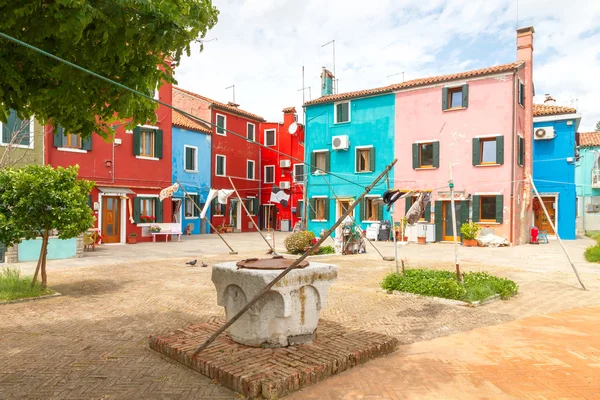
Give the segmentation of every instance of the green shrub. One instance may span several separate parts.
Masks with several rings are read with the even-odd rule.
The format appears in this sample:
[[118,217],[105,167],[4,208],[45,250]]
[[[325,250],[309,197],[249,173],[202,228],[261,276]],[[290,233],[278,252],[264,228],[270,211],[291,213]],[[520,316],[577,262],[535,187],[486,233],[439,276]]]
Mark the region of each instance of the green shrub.
[[37,297],[42,295],[55,293],[50,289],[42,290],[41,285],[38,281],[32,289],[31,284],[31,278],[22,278],[19,269],[6,267],[0,272],[0,301],[8,301],[23,298]]
[[592,239],[597,241],[597,243],[600,239],[600,231],[586,231],[584,235]]
[[315,234],[311,231],[301,231],[290,235],[284,240],[284,244],[288,252],[292,254],[299,254],[303,253],[308,247],[312,245],[312,241],[315,237]]
[[322,246],[317,253],[318,255],[333,254],[335,253],[335,251],[334,247],[330,246]]
[[405,276],[396,273],[388,274],[381,283],[382,290],[394,290],[428,296],[473,302],[486,299],[498,293],[504,300],[518,293],[518,285],[510,280],[493,276],[483,272],[464,273],[464,285],[459,284],[456,279],[456,274],[450,271],[409,269],[405,271]]
[[460,232],[465,240],[475,240],[480,230],[480,226],[475,222],[464,222],[460,228]]
[[595,244],[597,245],[590,246],[585,250],[584,255],[585,259],[589,262],[597,263],[600,262],[600,244]]

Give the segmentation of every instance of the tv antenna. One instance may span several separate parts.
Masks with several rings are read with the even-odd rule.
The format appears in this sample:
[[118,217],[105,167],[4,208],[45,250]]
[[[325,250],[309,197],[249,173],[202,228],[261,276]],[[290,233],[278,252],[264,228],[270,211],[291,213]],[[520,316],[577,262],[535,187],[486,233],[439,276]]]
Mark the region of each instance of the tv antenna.
[[405,71],[394,74],[388,75],[387,78],[388,78],[399,75],[401,74],[402,76],[402,82],[404,82],[404,72]]
[[235,105],[235,83],[234,85],[224,88],[227,89],[233,89],[233,102]]
[[330,44],[334,45],[333,46],[333,68],[334,82],[336,83],[335,89],[335,93],[338,93],[337,88],[337,82],[335,82],[336,79],[334,79],[338,77],[336,76],[335,59],[335,39],[334,39],[321,46],[322,47],[324,47]]

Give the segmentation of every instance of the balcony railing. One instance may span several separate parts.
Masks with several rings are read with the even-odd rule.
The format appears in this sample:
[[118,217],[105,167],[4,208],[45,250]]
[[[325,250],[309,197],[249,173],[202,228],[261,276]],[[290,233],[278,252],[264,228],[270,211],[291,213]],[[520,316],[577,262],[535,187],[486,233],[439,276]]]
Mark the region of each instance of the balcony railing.
[[592,188],[600,188],[600,169],[595,169],[593,170],[592,171]]

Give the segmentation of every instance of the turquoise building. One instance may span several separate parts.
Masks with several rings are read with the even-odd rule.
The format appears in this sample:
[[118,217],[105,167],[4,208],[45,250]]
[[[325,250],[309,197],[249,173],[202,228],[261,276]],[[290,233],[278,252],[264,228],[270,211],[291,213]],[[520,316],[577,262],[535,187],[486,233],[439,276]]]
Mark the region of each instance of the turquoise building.
[[599,164],[600,154],[600,132],[579,133],[579,159],[576,166],[577,201],[578,205],[577,210],[577,230],[580,232],[595,230],[600,230],[600,168]]
[[[318,234],[321,230],[330,228],[338,218],[364,191],[394,158],[394,132],[395,94],[385,94],[377,96],[344,98],[344,95],[332,95],[333,75],[324,69],[322,76],[322,97],[306,103],[306,125],[305,158],[312,167],[307,179],[308,229]],[[391,214],[385,210],[381,201],[381,196],[389,186],[394,187],[394,174],[391,170],[388,179],[383,179],[371,192],[369,196],[354,210],[353,216],[358,225],[364,230],[374,221],[386,220],[391,221]]]
[[[534,105],[533,154],[533,180],[551,219],[555,226],[561,239],[570,240],[576,239],[576,221],[577,209],[575,175],[576,167],[576,134],[582,117],[573,108],[556,106],[553,99],[548,95],[544,105]],[[533,206],[533,219],[532,224],[552,236],[556,235],[538,199],[534,199]]]
[[[204,205],[210,189],[211,181],[211,130],[207,127],[189,119],[173,111],[172,148],[172,164],[173,182],[179,182],[182,186],[173,195],[173,222],[181,224],[182,231],[192,234],[209,233],[210,230],[205,221],[200,221],[199,212],[194,203],[201,209]],[[190,194],[191,199],[185,196],[183,188]]]

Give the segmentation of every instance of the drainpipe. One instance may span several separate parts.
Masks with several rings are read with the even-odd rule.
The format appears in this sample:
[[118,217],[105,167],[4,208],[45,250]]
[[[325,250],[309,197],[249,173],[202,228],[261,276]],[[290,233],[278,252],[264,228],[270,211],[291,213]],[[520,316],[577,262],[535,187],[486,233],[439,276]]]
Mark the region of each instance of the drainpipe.
[[[512,98],[513,104],[512,123],[511,148],[511,175],[510,214],[510,237],[509,241],[511,245],[514,245],[514,219],[517,217],[514,213],[516,209],[514,202],[515,202],[514,196],[515,178],[514,156],[515,150],[516,117],[517,103],[515,100],[516,92],[516,86],[518,83],[518,70],[513,71],[513,85]],[[523,162],[525,164],[524,159]]]
[[[258,215],[254,217],[257,218],[257,224],[260,228],[262,225],[261,217],[260,219],[262,204],[262,184],[261,186],[262,180],[262,156],[263,148],[260,146],[258,146],[258,172],[257,170],[258,178],[258,193],[257,200],[259,204],[258,211]],[[262,123],[258,123],[258,128],[259,126],[258,133],[259,136],[258,141],[260,144],[260,137],[261,131],[260,127]],[[264,229],[264,227],[261,228]]]

